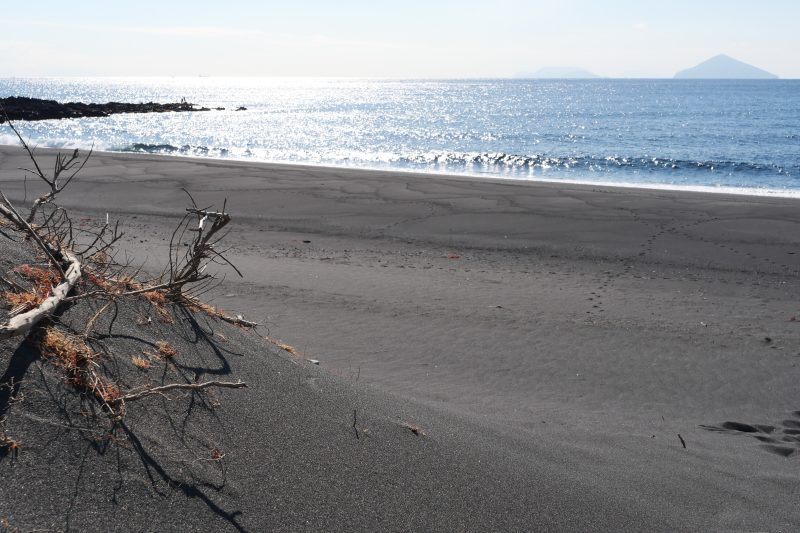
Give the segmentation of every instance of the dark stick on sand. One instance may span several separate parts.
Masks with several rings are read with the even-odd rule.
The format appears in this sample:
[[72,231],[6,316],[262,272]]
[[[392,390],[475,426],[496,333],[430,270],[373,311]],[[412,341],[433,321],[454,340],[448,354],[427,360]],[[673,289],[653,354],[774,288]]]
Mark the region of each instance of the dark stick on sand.
[[360,440],[360,437],[358,429],[356,423],[357,425],[357,410],[354,409],[353,414],[353,429],[354,429],[357,440]]

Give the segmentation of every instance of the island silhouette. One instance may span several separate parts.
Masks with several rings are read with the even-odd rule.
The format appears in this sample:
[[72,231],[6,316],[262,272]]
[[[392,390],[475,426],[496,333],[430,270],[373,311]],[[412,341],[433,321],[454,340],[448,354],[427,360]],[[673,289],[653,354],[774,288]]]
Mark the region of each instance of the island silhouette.
[[767,71],[743,62],[724,54],[719,54],[693,67],[680,71],[674,75],[674,79],[778,79],[778,76]]

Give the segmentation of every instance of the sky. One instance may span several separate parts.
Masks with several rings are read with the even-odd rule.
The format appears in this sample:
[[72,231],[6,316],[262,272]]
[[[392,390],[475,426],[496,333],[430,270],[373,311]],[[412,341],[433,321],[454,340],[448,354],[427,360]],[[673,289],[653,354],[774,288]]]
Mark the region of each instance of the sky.
[[417,78],[479,78],[512,77],[550,66],[577,66],[606,77],[672,77],[674,73],[722,52],[786,78],[800,78],[800,0],[482,0],[317,0],[249,1],[241,0],[180,2],[140,0],[134,2],[96,1],[4,1],[1,10],[3,21],[0,33],[0,77],[53,76],[310,76]]

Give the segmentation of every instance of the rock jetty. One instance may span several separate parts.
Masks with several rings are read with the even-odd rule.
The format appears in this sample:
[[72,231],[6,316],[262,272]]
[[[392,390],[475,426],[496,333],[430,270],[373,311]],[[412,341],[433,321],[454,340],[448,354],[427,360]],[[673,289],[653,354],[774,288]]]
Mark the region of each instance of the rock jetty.
[[87,104],[78,102],[61,103],[56,101],[25,97],[8,97],[0,99],[0,123],[4,122],[7,116],[10,120],[34,121],[39,120],[92,117],[104,117],[112,114],[123,113],[153,113],[174,112],[209,111],[209,108],[203,107],[184,101],[177,103],[133,103],[111,102],[102,104],[92,103]]

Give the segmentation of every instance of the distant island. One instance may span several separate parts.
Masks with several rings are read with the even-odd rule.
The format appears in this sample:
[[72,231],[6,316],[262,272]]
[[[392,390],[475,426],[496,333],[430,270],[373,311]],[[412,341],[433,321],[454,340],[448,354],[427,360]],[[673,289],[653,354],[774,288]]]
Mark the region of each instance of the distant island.
[[705,61],[693,67],[681,71],[675,74],[674,79],[778,79],[778,76],[759,68],[740,61],[724,54],[720,54]]
[[525,78],[548,79],[589,79],[598,78],[599,76],[583,68],[575,67],[550,66],[548,67],[544,67],[532,73],[523,74],[517,77]]

